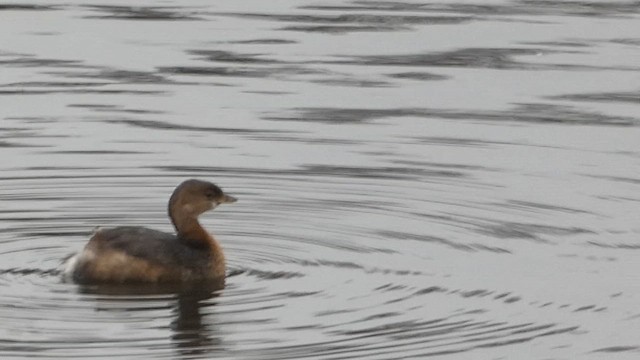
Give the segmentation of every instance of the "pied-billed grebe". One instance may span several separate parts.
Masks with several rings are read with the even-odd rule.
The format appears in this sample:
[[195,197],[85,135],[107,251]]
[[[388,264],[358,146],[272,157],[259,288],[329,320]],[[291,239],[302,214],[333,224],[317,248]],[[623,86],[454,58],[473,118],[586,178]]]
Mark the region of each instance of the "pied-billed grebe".
[[128,226],[97,230],[83,250],[66,262],[65,277],[80,283],[160,283],[198,281],[211,281],[224,284],[225,272],[225,259],[221,246],[199,223],[198,216],[222,203],[232,203],[236,201],[234,197],[227,195],[214,183],[192,179],[183,182],[175,189],[169,201],[168,214],[178,234],[166,233],[142,227]]

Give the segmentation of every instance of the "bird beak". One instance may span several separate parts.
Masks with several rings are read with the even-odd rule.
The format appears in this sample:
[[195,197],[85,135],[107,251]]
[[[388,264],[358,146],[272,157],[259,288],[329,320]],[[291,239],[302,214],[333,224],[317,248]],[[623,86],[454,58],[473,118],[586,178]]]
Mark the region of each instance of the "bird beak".
[[237,198],[234,197],[229,195],[224,194],[222,197],[220,202],[223,203],[233,203],[237,201]]

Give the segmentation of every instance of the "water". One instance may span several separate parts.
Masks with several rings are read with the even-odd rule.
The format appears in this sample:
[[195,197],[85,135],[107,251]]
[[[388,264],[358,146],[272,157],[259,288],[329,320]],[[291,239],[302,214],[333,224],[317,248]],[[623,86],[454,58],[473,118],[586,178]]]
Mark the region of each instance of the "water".
[[[0,358],[114,358],[327,359],[637,359],[640,351],[640,278],[638,269],[640,184],[640,4],[636,1],[397,2],[393,1],[205,1],[155,2],[11,2],[0,5],[0,200]],[[57,269],[62,258],[82,248],[95,226],[143,225],[170,232],[165,203],[174,186],[190,176],[213,181],[241,200],[204,216],[202,221],[224,245],[229,263],[228,286],[225,290],[164,288],[81,287],[61,282]]]

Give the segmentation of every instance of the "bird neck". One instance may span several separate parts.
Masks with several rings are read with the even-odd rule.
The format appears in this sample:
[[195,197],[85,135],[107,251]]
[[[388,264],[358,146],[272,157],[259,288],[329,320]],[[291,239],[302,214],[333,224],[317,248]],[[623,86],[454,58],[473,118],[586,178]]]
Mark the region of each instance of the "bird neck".
[[208,249],[212,257],[212,263],[214,267],[212,270],[216,275],[223,278],[225,274],[225,267],[226,267],[224,254],[221,246],[213,236],[203,228],[196,216],[173,216],[176,214],[171,214],[171,219],[175,228],[176,228],[178,239],[188,245],[197,248],[203,248]]
[[176,218],[172,218],[174,226],[176,229],[178,237],[190,244],[204,246],[209,246],[213,240],[211,236],[202,226],[197,218],[198,217],[178,217]]

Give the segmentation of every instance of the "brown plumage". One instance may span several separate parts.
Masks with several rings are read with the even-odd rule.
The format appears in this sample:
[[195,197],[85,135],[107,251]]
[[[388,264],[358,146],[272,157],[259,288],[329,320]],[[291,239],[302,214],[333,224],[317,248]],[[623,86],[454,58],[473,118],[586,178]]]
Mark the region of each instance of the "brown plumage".
[[68,260],[65,272],[66,276],[79,283],[159,283],[201,281],[217,282],[223,286],[225,275],[225,259],[221,246],[199,223],[198,216],[222,203],[231,203],[237,200],[233,197],[227,195],[214,183],[192,179],[183,182],[175,189],[170,199],[168,208],[169,216],[176,230],[176,234],[166,233],[142,227],[128,226],[97,230],[81,252]]

